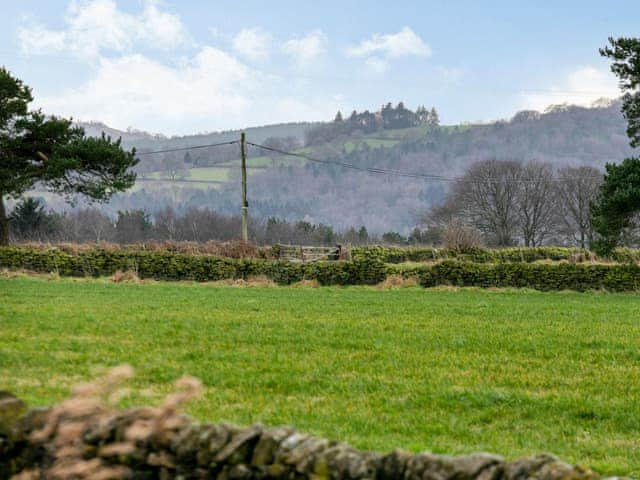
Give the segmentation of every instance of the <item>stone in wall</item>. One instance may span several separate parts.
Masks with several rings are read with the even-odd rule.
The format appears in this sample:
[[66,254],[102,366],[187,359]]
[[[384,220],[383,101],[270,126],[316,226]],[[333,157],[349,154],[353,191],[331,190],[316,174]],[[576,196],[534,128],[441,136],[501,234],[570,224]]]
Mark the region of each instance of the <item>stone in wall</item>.
[[360,451],[342,443],[301,433],[290,427],[268,428],[259,424],[244,428],[226,424],[202,424],[179,412],[179,405],[189,394],[172,398],[159,407],[118,410],[107,407],[90,393],[77,395],[53,408],[26,410],[24,403],[4,391],[0,396],[0,479],[44,479],[51,480],[74,479],[239,479],[320,479],[487,480],[596,480],[602,478],[591,470],[566,464],[551,455],[541,455],[509,462],[498,456],[482,453],[458,456],[437,455],[428,452],[415,454],[400,450],[384,454]]

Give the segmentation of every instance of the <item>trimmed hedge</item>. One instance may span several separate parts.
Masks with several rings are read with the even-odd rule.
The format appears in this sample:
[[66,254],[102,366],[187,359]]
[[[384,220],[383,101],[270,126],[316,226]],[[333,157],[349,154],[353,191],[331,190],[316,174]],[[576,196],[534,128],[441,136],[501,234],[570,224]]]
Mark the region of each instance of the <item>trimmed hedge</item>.
[[640,289],[640,266],[633,265],[571,264],[567,263],[553,264],[501,263],[497,264],[487,264],[446,261],[418,271],[420,286],[431,287],[443,284],[457,286],[531,288],[544,291],[557,290],[573,290],[580,291],[605,289],[612,291],[634,291]]
[[[529,263],[542,260],[560,261],[576,259],[580,257],[584,259],[595,259],[596,255],[589,251],[576,248],[552,247],[517,247],[496,249],[482,248],[475,248],[462,251],[443,248],[427,247],[404,248],[399,247],[367,246],[365,247],[355,247],[351,249],[352,258],[369,257],[373,256],[385,263],[430,262],[455,259],[456,260],[478,263],[499,263],[504,262],[519,263],[524,262]],[[621,263],[634,263],[640,261],[640,249],[621,248],[615,250],[609,259]]]
[[135,251],[96,249],[73,254],[56,248],[38,249],[22,247],[0,247],[0,267],[16,269],[24,269],[39,272],[55,272],[63,276],[109,276],[119,270],[136,272],[140,278],[151,278],[159,280],[180,280],[211,281],[246,278],[262,274],[280,284],[289,284],[305,279],[315,279],[324,284],[352,285],[361,284],[377,284],[386,277],[386,269],[383,263],[375,259],[365,258],[350,262],[343,261],[302,264],[284,261],[261,259],[236,259],[202,255],[193,255],[164,251]]
[[557,264],[511,263],[473,263],[456,260],[450,260],[435,264],[413,265],[384,264],[377,255],[369,255],[362,251],[350,261],[322,262],[304,264],[262,259],[235,259],[201,255],[192,255],[163,251],[118,251],[98,249],[72,254],[53,248],[46,250],[21,247],[0,247],[0,267],[45,272],[56,272],[64,276],[110,276],[118,270],[134,270],[139,277],[166,280],[214,281],[218,280],[247,278],[261,274],[280,284],[290,284],[305,279],[314,279],[324,285],[372,285],[382,281],[390,274],[419,277],[420,285],[427,287],[442,285],[490,287],[526,287],[541,290],[561,290],[568,289],[580,291],[603,289],[614,291],[632,291],[640,289],[640,266],[619,264],[583,264],[561,263]]

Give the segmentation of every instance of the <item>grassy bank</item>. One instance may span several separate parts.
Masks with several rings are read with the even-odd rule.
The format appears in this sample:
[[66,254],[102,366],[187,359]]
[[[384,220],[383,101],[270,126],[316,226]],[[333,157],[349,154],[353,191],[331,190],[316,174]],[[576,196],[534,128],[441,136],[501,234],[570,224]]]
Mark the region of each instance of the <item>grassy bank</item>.
[[139,372],[129,403],[152,402],[171,389],[171,381],[185,373],[200,377],[207,387],[205,397],[191,406],[190,412],[199,418],[243,423],[292,424],[302,430],[350,442],[360,448],[387,450],[395,447],[451,453],[489,451],[512,457],[548,450],[569,461],[580,462],[607,474],[640,474],[640,456],[638,403],[640,399],[640,302],[637,295],[618,294],[545,293],[522,291],[427,290],[416,288],[382,291],[367,287],[327,288],[240,288],[168,283],[139,285],[90,280],[0,279],[0,389],[10,389],[32,404],[50,404],[65,396],[72,384],[94,377],[104,367],[127,362]]

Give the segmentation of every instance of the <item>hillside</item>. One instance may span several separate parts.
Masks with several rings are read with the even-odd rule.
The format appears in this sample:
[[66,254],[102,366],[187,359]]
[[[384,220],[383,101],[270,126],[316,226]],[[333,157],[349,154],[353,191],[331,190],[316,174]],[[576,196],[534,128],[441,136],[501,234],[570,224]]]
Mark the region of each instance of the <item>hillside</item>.
[[[240,130],[233,130],[217,132],[200,133],[192,135],[167,137],[161,134],[154,134],[130,128],[125,131],[112,128],[100,122],[79,122],[88,136],[99,136],[103,133],[114,138],[122,138],[123,144],[127,147],[135,147],[141,150],[156,150],[223,142],[237,139],[240,134]],[[271,137],[281,138],[292,137],[302,142],[306,131],[315,124],[309,122],[298,122],[294,123],[278,124],[249,128],[244,131],[256,141],[261,142]]]
[[[375,167],[449,176],[459,175],[473,162],[489,158],[547,161],[556,166],[573,165],[589,165],[601,168],[608,162],[614,162],[633,154],[625,133],[625,125],[618,102],[609,102],[589,108],[573,106],[556,106],[543,113],[527,111],[517,113],[512,119],[488,124],[432,127],[425,126],[343,135],[326,142],[304,147],[305,133],[314,126],[308,122],[246,129],[248,139],[256,143],[279,139],[285,150],[302,152],[316,158],[367,167]],[[446,182],[371,174],[250,149],[249,201],[251,214],[262,217],[275,216],[292,220],[299,219],[331,224],[338,228],[363,225],[375,232],[394,230],[406,232],[414,225],[415,215],[443,197],[447,187]],[[106,208],[110,211],[139,208],[152,212],[166,204],[181,209],[193,206],[205,206],[227,213],[238,213],[240,200],[238,145],[217,148],[143,156],[138,167],[142,181],[129,193],[117,197]],[[168,138],[135,131],[119,132],[99,125],[86,126],[88,134],[96,134],[102,130],[113,136],[122,135],[124,144],[146,151],[212,143],[238,139],[239,132],[225,132]]]

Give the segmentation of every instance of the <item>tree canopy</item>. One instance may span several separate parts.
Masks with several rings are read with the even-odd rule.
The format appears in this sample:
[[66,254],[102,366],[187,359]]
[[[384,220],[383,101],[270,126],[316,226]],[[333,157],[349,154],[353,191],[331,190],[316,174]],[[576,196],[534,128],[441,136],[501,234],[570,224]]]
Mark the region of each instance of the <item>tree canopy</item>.
[[348,136],[357,132],[368,134],[384,130],[409,128],[421,125],[435,128],[439,126],[439,116],[434,106],[428,111],[425,106],[419,106],[415,112],[405,107],[404,102],[399,102],[395,108],[390,102],[380,108],[379,112],[371,112],[367,110],[360,113],[354,110],[348,118],[344,119],[342,113],[338,111],[333,122],[318,124],[306,133],[306,145],[315,145],[331,141],[341,136]]
[[634,216],[640,209],[640,158],[627,158],[620,164],[606,164],[606,171],[605,180],[600,189],[599,200],[592,208],[594,229],[600,235],[594,245],[597,252],[603,254],[608,254],[621,243],[625,230],[632,226]]
[[[602,254],[608,254],[620,243],[626,230],[632,226],[634,216],[640,211],[640,158],[626,158],[621,164],[607,164],[605,180],[600,189],[599,199],[593,207],[593,225],[599,237],[595,244],[596,250]],[[610,45],[600,49],[600,54],[613,60],[611,69],[618,77],[620,86],[624,93],[622,111],[627,121],[627,132],[632,147],[640,147],[640,38],[609,38]]]
[[611,71],[618,77],[620,87],[624,93],[622,111],[628,123],[627,133],[631,141],[631,144],[634,148],[640,146],[640,38],[628,38],[622,37],[617,39],[609,38],[610,45],[600,49],[601,55],[613,60],[611,67]]
[[125,190],[135,183],[135,174],[129,169],[136,164],[135,151],[124,151],[119,139],[114,141],[109,137],[93,138],[85,137],[83,129],[74,125],[70,119],[48,116],[39,111],[29,111],[29,105],[33,100],[31,89],[4,67],[0,67],[0,244],[8,243],[8,222],[3,200],[4,195],[16,198],[37,185],[60,194],[71,200],[77,194],[99,201],[108,200],[114,193]]

